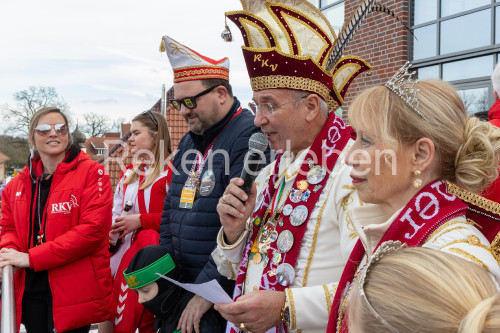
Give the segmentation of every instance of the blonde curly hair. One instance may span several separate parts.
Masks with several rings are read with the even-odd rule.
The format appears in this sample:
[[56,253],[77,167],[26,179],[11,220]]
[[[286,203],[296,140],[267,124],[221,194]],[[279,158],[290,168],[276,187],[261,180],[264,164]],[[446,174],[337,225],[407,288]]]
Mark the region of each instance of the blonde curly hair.
[[479,193],[498,177],[498,172],[500,148],[500,129],[486,122],[481,121],[474,117],[469,117],[461,99],[452,86],[440,80],[423,80],[416,83],[415,88],[420,90],[417,95],[419,103],[418,110],[427,118],[424,119],[405,103],[399,96],[384,86],[373,87],[366,90],[356,97],[350,107],[348,116],[350,124],[355,127],[373,128],[373,124],[377,124],[377,140],[381,141],[384,146],[397,152],[400,148],[414,143],[421,138],[429,138],[434,143],[437,157],[439,161],[441,178],[455,183],[475,193]]

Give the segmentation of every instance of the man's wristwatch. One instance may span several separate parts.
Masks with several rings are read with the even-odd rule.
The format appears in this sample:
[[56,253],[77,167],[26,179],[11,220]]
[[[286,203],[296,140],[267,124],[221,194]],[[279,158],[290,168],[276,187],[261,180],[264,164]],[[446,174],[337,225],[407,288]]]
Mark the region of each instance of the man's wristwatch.
[[289,305],[287,300],[285,298],[285,303],[282,309],[281,310],[280,317],[281,315],[281,321],[288,327],[292,326],[291,325],[291,314]]

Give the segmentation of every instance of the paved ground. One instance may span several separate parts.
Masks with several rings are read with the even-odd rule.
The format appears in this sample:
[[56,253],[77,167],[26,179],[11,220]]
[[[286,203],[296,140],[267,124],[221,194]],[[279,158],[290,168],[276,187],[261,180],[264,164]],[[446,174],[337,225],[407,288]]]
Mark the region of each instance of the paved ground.
[[[97,333],[97,324],[93,324],[95,325],[92,325],[90,332],[93,333]],[[24,325],[21,324],[20,333],[26,333],[26,331]]]

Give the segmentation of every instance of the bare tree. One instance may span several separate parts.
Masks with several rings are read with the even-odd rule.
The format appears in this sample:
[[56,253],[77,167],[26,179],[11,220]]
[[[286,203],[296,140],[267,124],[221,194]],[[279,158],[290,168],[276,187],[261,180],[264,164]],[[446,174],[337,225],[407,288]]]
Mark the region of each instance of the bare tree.
[[98,137],[103,135],[103,134],[112,130],[112,124],[110,124],[110,120],[104,115],[99,114],[92,112],[83,114],[83,117],[86,123],[82,127],[82,131],[86,133],[90,137]]
[[7,163],[8,168],[22,168],[26,163],[30,154],[28,142],[26,138],[20,137],[15,137],[4,135],[0,135],[0,147],[2,147],[2,152],[9,157],[9,161]]
[[119,117],[112,121],[112,123],[111,130],[116,132],[120,132],[121,134],[121,130],[122,124],[126,122],[125,118],[121,117]]
[[478,88],[480,89],[462,90],[457,92],[461,98],[463,102],[465,107],[469,114],[475,114],[473,113],[488,111],[489,108],[488,103],[489,105],[488,98],[488,94],[486,89]]
[[458,91],[458,93],[462,100],[464,104],[466,110],[469,111],[474,105],[476,101],[476,98],[474,94],[469,91]]
[[488,92],[486,89],[479,94],[477,101],[477,108],[479,112],[484,112],[489,110]]
[[13,94],[14,100],[16,101],[15,105],[11,105],[7,104],[2,107],[2,112],[7,119],[11,120],[12,124],[7,129],[7,131],[15,133],[23,132],[27,136],[29,129],[29,123],[34,113],[39,109],[45,107],[53,106],[58,108],[65,113],[70,109],[64,99],[58,95],[54,87],[31,86],[26,90],[18,91]]

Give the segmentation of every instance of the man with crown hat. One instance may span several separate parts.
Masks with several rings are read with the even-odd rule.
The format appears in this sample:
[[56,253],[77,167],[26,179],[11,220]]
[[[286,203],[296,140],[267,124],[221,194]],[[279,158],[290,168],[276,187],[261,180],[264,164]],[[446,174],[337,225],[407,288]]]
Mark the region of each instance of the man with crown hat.
[[[250,111],[242,108],[239,101],[233,96],[229,78],[229,61],[227,57],[217,61],[204,56],[167,36],[162,37],[161,50],[167,53],[174,75],[174,91],[175,99],[171,100],[172,107],[185,118],[190,130],[180,141],[173,163],[173,174],[168,195],[165,201],[160,230],[160,245],[164,245],[178,264],[182,277],[181,282],[190,283],[201,283],[216,279],[229,291],[233,291],[234,283],[218,273],[216,266],[210,254],[216,246],[216,236],[221,224],[216,209],[219,199],[231,179],[241,174],[245,154],[248,150],[249,137],[260,129],[253,124],[254,116]],[[208,317],[203,315],[209,310],[217,315],[223,328],[226,321],[212,308],[213,304],[196,295],[187,304],[179,320],[178,328],[185,332],[215,332],[214,326],[209,324]]]
[[[352,143],[350,130],[334,112],[342,103],[349,84],[360,73],[369,69],[369,64],[357,57],[341,57],[346,39],[337,39],[331,25],[318,9],[305,0],[282,0],[274,2],[242,0],[243,10],[225,14],[241,30],[245,44],[242,48],[254,93],[251,106],[256,114],[255,123],[269,139],[271,149],[285,151],[275,161],[260,172],[248,196],[239,187],[243,182],[240,178],[233,179],[219,202],[218,211],[223,225],[217,239],[218,247],[212,254],[221,274],[236,280],[232,304],[217,304],[215,308],[228,320],[227,332],[249,331],[262,332],[281,332],[286,331],[325,332],[336,284],[357,238],[348,219],[348,210],[360,204],[351,182],[349,166],[345,165],[344,158]],[[230,35],[226,30],[222,37]]]

